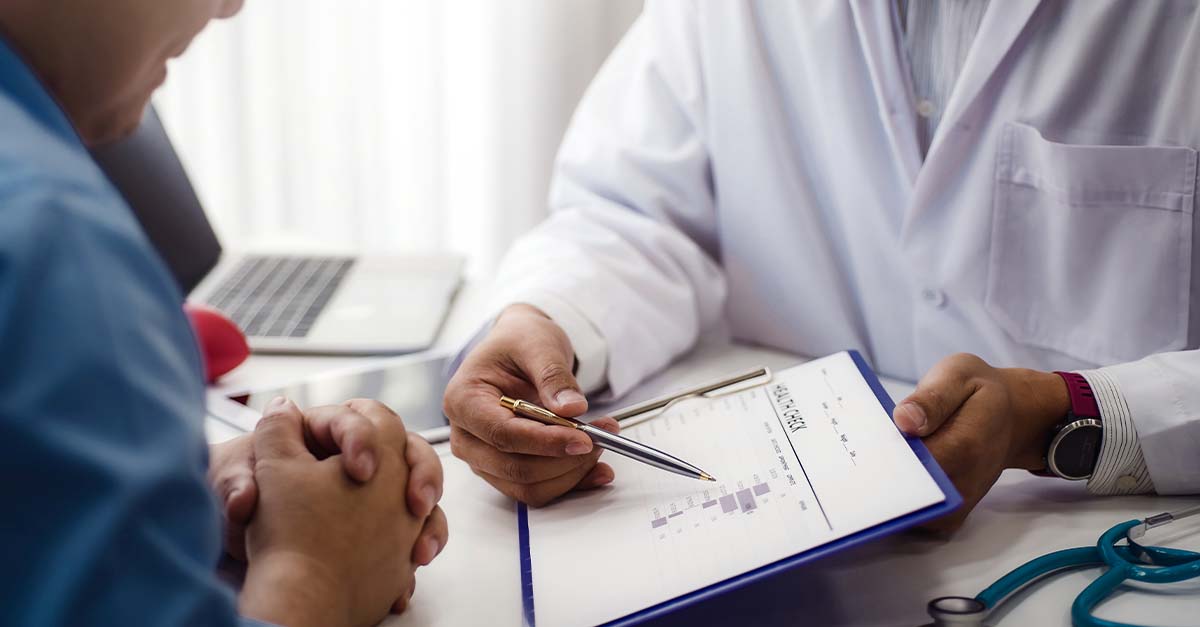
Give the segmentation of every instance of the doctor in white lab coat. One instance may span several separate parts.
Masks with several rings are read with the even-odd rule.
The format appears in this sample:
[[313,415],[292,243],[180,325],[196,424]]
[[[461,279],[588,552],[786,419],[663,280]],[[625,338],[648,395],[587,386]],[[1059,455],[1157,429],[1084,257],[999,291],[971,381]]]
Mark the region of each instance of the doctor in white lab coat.
[[922,382],[895,412],[898,426],[923,436],[972,507],[1007,467],[1042,469],[1050,436],[1073,407],[1068,386],[1054,371],[1080,371],[1094,392],[1105,431],[1088,488],[1097,493],[1200,493],[1200,351],[1200,258],[1195,251],[1200,110],[1200,8],[1196,1],[1012,0],[947,3],[826,0],[744,2],[652,1],[596,78],[575,115],[558,158],[549,219],[514,245],[497,279],[506,289],[494,325],[468,355],[446,394],[454,452],[502,492],[533,504],[614,480],[583,434],[512,418],[496,401],[500,393],[538,398],[552,410],[575,416],[587,409],[582,392],[621,395],[723,324],[739,340],[815,356],[855,347],[884,375]]

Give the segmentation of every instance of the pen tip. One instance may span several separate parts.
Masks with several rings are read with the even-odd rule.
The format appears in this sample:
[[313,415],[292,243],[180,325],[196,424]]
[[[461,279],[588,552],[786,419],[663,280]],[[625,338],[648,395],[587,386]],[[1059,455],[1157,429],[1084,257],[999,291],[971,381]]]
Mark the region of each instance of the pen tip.
[[716,479],[712,476],[707,473],[703,472],[701,474],[701,478],[704,480],[712,482],[716,482]]

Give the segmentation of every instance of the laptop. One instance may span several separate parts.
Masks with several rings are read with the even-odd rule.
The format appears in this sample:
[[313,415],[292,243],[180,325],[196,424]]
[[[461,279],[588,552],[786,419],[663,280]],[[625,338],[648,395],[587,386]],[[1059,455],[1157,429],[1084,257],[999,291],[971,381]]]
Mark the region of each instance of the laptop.
[[451,255],[332,255],[225,253],[155,110],[150,106],[138,130],[132,136],[92,151],[93,157],[131,207],[148,236],[190,301],[211,305],[232,319],[246,334],[253,352],[339,355],[398,354],[425,350],[433,344],[461,281],[464,259]]

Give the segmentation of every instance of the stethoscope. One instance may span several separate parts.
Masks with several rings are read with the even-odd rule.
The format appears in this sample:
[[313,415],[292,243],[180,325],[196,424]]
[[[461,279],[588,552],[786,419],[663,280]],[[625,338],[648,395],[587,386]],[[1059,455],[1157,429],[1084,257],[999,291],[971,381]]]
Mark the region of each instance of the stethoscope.
[[1200,553],[1183,550],[1142,545],[1137,542],[1148,530],[1200,513],[1200,505],[1175,512],[1164,513],[1142,519],[1123,522],[1107,530],[1099,539],[1096,546],[1065,549],[1038,557],[1014,569],[973,598],[954,596],[940,597],[929,602],[927,609],[936,626],[981,626],[988,613],[1013,592],[1051,573],[1063,570],[1107,565],[1109,569],[1078,595],[1072,604],[1071,615],[1075,627],[1137,627],[1132,625],[1099,619],[1090,614],[1093,608],[1127,580],[1148,583],[1172,583],[1200,577]]

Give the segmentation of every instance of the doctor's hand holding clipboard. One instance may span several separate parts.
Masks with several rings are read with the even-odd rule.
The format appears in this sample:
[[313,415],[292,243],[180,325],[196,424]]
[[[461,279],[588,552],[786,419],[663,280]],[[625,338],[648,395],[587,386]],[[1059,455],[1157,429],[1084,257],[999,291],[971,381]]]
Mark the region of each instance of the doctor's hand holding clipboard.
[[[533,400],[558,415],[571,418],[583,415],[589,406],[573,374],[574,352],[565,332],[547,316],[533,306],[517,304],[506,308],[484,340],[468,355],[447,387],[444,410],[451,423],[451,444],[454,454],[468,462],[474,472],[507,496],[531,505],[541,506],[570,491],[592,489],[611,483],[615,475],[610,465],[598,461],[602,451],[583,432],[559,426],[546,425],[514,415],[500,404],[502,395]],[[616,421],[606,417],[594,421],[590,424],[616,434],[620,430]]]

